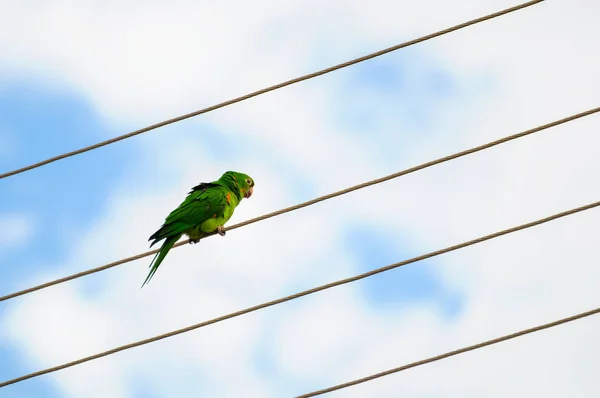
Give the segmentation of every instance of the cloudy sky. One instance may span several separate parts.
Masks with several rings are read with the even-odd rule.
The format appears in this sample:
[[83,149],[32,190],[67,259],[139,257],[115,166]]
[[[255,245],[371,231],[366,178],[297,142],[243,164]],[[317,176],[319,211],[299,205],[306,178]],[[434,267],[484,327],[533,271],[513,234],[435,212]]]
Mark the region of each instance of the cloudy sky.
[[[576,113],[600,106],[599,2],[595,0],[548,0],[542,4],[306,82],[88,153],[0,181],[0,295],[148,250],[147,239],[195,183],[217,179],[226,169],[246,172],[256,180],[255,194],[235,211],[234,223]],[[252,225],[172,251],[148,286],[141,290],[150,257],[0,304],[0,381],[185,326],[598,200],[600,115],[595,115],[486,151]],[[518,4],[514,0],[330,1],[115,1],[0,1],[0,173],[71,150]],[[76,397],[149,398],[191,396],[230,397],[281,397],[301,394],[597,307],[600,303],[598,233],[600,210],[592,210],[558,221],[159,342],[0,389],[0,397]],[[330,396],[436,398],[528,396],[593,397],[600,395],[596,371],[600,365],[600,319],[591,318],[343,390]]]

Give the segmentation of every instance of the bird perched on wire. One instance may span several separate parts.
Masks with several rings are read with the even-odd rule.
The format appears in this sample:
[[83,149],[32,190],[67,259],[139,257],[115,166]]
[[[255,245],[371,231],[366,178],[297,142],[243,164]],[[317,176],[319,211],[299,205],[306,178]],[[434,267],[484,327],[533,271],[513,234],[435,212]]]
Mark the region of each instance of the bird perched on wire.
[[186,234],[189,238],[189,243],[196,243],[203,237],[216,231],[221,236],[225,235],[224,225],[231,217],[236,207],[243,198],[249,198],[253,194],[254,180],[246,174],[232,171],[227,171],[216,181],[208,183],[202,183],[192,188],[185,200],[174,210],[167,217],[162,227],[151,236],[148,241],[153,240],[150,247],[161,240],[165,239],[159,251],[150,264],[150,271],[142,287],[150,280],[169,251],[182,235]]

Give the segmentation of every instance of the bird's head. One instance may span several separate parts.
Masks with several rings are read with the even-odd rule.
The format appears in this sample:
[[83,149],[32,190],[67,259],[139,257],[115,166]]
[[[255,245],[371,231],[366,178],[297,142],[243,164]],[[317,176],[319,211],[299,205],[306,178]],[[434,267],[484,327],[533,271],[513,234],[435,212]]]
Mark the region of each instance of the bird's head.
[[224,173],[221,179],[226,181],[230,186],[232,185],[238,192],[241,197],[246,198],[250,198],[253,193],[254,185],[254,180],[249,176],[243,173],[236,172],[232,171],[227,171],[229,172]]

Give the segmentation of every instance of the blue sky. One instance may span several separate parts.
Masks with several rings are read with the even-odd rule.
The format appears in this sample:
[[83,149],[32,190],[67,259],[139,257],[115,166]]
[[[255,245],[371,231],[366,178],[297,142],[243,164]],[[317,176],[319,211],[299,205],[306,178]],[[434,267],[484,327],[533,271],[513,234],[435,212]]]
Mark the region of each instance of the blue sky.
[[[36,251],[21,251],[15,260],[20,263],[40,263],[61,258],[65,252],[64,243],[56,239],[62,236],[58,232],[60,228],[83,228],[94,219],[94,210],[102,208],[112,182],[127,165],[127,148],[131,147],[129,143],[108,147],[84,157],[77,157],[26,173],[17,178],[3,180],[2,208],[6,211],[30,214],[36,224],[36,235],[30,237],[37,245]],[[2,129],[9,132],[14,149],[8,162],[2,162],[6,170],[24,165],[95,142],[117,131],[107,127],[84,99],[72,92],[55,90],[21,82],[16,82],[1,91],[0,102]]]
[[[0,181],[0,220],[20,230],[0,236],[0,295],[147,250],[147,238],[195,183],[215,179],[228,168],[248,172],[256,179],[256,194],[236,208],[235,223],[592,107],[600,100],[592,88],[600,62],[596,49],[598,7],[580,1],[571,9],[553,4],[416,46],[304,83]],[[411,175],[240,229],[170,253],[151,285],[140,291],[149,258],[0,304],[0,380],[11,378],[386,265],[593,200],[600,194],[592,183],[598,169],[598,121],[588,121]],[[351,7],[337,1],[319,8],[313,3],[260,3],[233,14],[230,3],[152,3],[141,13],[138,6],[113,2],[72,6],[47,1],[35,9],[12,4],[0,21],[0,170],[5,171],[69,151],[356,56],[371,51],[513,5],[502,1],[470,2],[464,10],[439,0],[411,6],[384,1]],[[351,284],[87,364],[0,389],[0,397],[81,397],[148,398],[184,395],[272,397],[289,396],[332,385],[566,315],[598,300],[596,239],[572,238],[597,227],[592,216],[406,266]],[[581,374],[596,359],[580,345],[593,342],[593,329],[574,328],[541,337],[529,346],[518,343],[340,392],[337,396],[391,396],[405,390],[407,397],[502,397],[511,393],[510,385],[547,395],[580,388],[594,396],[598,383]],[[543,358],[578,358],[567,369]],[[557,24],[568,11],[578,22]],[[20,46],[2,38],[21,34]],[[576,64],[578,74],[559,79]],[[465,385],[464,374],[476,375]]]
[[[419,300],[432,302],[439,306],[444,314],[450,317],[460,311],[461,301],[458,293],[448,288],[437,276],[435,269],[442,264],[436,258],[415,263],[408,264],[397,269],[370,277],[360,283],[368,302],[372,304],[374,311],[383,310],[394,312]],[[366,272],[379,267],[415,257],[426,252],[411,241],[409,236],[392,236],[384,231],[379,231],[368,226],[357,225],[354,229],[349,227],[346,240],[348,252],[356,256],[361,271]]]
[[[4,194],[0,201],[3,211],[28,214],[34,222],[33,234],[18,247],[4,249],[1,290],[5,294],[23,287],[28,275],[66,261],[78,231],[85,231],[103,211],[114,184],[133,167],[135,173],[142,172],[141,179],[153,174],[153,170],[143,171],[136,163],[136,141],[145,138],[137,138],[69,159],[2,181]],[[15,150],[12,157],[1,164],[7,170],[83,146],[123,132],[110,127],[93,109],[85,98],[67,90],[60,90],[20,81],[3,87],[0,93],[0,129],[8,133]],[[457,311],[456,300],[436,277],[427,263],[376,276],[361,283],[368,302],[377,310],[397,310],[399,304],[420,300],[431,300],[451,314]],[[194,128],[202,132],[199,139],[176,128],[149,134],[163,134],[158,140],[169,140],[168,134],[178,134],[182,140],[199,140],[215,158],[234,158],[247,149],[283,167],[296,188],[291,193],[296,200],[307,199],[315,195],[316,189],[279,156],[275,147],[243,139],[237,140],[200,121]],[[393,239],[367,225],[349,228],[344,242],[348,245],[348,253],[356,258],[361,272],[417,255],[416,251],[399,243],[404,239]],[[394,103],[401,104],[410,92],[396,76],[402,76],[402,55],[372,62],[357,69],[353,77],[355,89],[381,90],[395,95]],[[8,388],[6,394],[24,396],[61,396],[47,377]],[[9,347],[4,347],[6,354],[1,361],[2,377],[8,379],[35,369]],[[97,294],[92,276],[79,283],[86,294]],[[428,131],[429,124],[411,120],[412,127]],[[132,396],[145,397],[149,392],[133,386]],[[359,123],[361,134],[368,135],[371,125]],[[82,269],[97,265],[82,263]],[[2,305],[19,305],[17,300]],[[379,75],[383,69],[388,75]],[[127,189],[136,190],[135,184]],[[199,177],[209,179],[213,176]]]
[[[129,143],[124,143],[91,154],[56,163],[13,178],[2,180],[1,213],[26,214],[33,222],[33,231],[26,241],[16,247],[2,247],[0,254],[2,265],[1,293],[7,294],[25,287],[23,281],[30,275],[64,260],[76,235],[66,240],[64,230],[76,231],[85,229],[105,204],[111,184],[128,163],[127,150]],[[11,156],[1,161],[3,169],[8,170],[92,143],[117,132],[109,128],[82,97],[73,92],[59,90],[30,82],[15,81],[0,90],[0,129],[8,133],[12,147]],[[7,379],[32,370],[27,360],[9,347],[3,346],[0,367],[3,377]],[[40,379],[25,383],[6,392],[7,396],[61,396],[55,389],[51,380]],[[2,303],[2,307],[18,305],[16,300]]]

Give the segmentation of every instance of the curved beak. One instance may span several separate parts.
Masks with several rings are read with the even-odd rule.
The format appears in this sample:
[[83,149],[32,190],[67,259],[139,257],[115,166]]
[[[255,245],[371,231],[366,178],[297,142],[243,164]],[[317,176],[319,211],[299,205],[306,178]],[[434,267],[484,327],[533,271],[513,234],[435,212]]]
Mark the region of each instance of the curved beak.
[[246,198],[250,198],[252,196],[253,192],[253,187],[249,187],[249,188],[246,192],[244,196]]

